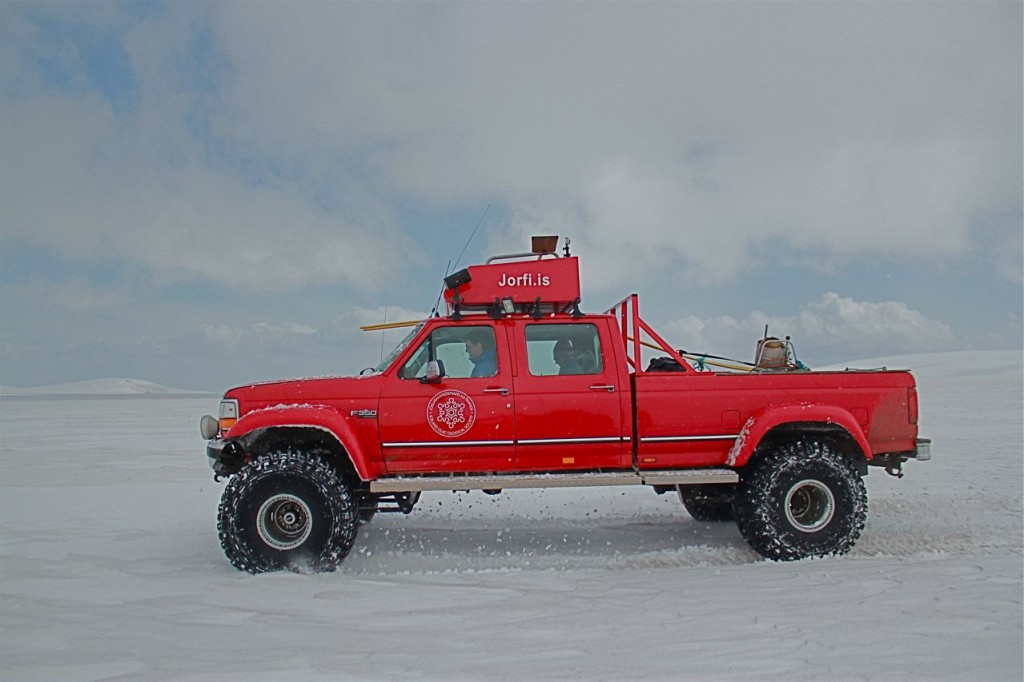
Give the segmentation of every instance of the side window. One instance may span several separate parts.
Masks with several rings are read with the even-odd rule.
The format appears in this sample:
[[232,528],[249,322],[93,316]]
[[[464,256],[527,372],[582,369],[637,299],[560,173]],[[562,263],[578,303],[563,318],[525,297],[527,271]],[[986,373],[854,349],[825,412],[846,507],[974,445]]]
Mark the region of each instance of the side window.
[[603,370],[602,356],[600,342],[596,326],[592,324],[536,324],[527,326],[525,332],[530,375],[539,376],[600,374]]
[[428,361],[437,359],[443,363],[446,377],[454,378],[494,377],[498,370],[494,331],[489,326],[451,326],[436,329],[420,345],[401,369],[399,376],[404,379],[418,379],[425,375]]

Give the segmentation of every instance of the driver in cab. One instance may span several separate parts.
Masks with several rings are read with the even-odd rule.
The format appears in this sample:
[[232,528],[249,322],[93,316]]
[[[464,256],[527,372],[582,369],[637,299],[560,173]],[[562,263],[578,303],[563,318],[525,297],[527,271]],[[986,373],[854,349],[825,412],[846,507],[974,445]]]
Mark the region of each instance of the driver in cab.
[[467,335],[465,343],[467,355],[474,366],[470,377],[488,377],[495,376],[497,372],[496,354],[493,336],[486,331],[481,329],[470,330]]

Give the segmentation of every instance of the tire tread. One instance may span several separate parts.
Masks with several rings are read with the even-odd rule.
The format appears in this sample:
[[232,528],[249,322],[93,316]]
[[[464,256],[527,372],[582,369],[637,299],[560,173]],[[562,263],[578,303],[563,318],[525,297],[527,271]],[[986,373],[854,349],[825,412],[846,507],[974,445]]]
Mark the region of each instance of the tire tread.
[[[741,534],[754,550],[766,558],[782,561],[845,554],[854,546],[865,525],[867,506],[866,488],[854,465],[830,441],[811,438],[799,438],[773,444],[765,448],[743,471],[734,504],[737,525]],[[804,533],[793,527],[786,521],[783,509],[785,495],[791,485],[803,478],[817,478],[829,486],[835,499],[835,515],[827,527],[815,533]]]
[[[288,449],[269,453],[251,462],[232,477],[222,495],[218,511],[218,534],[224,553],[235,568],[254,574],[284,569],[300,572],[327,572],[335,570],[353,546],[357,530],[356,506],[352,494],[340,475],[319,456],[299,450]],[[303,547],[301,553],[273,551],[253,544],[243,509],[256,487],[275,477],[295,477],[305,481],[314,487],[329,513],[329,531],[321,547]]]

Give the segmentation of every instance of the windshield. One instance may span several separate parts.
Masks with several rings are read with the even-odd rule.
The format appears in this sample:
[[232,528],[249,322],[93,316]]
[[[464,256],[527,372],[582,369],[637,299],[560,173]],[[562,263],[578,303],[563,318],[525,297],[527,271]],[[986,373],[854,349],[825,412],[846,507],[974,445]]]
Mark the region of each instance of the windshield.
[[377,372],[383,372],[406,348],[412,340],[419,332],[423,327],[426,321],[421,321],[416,325],[374,369]]

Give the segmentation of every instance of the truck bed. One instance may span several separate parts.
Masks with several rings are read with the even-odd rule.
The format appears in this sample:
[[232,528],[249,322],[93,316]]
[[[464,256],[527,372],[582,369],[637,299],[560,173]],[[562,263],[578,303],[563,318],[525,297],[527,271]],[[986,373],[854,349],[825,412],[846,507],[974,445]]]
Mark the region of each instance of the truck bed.
[[912,450],[915,444],[907,421],[916,422],[916,395],[914,381],[909,372],[900,370],[880,371],[779,372],[775,373],[650,372],[633,375],[639,468],[720,466],[735,464],[730,455],[743,430],[748,429],[760,418],[775,410],[806,411],[810,420],[817,407],[826,405],[846,413],[862,430],[872,454]]

